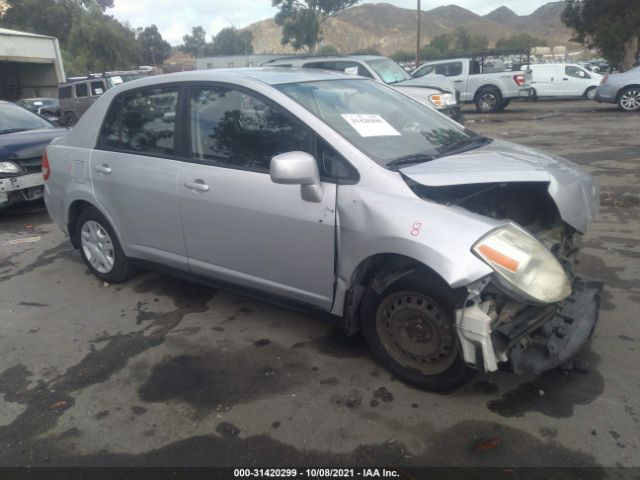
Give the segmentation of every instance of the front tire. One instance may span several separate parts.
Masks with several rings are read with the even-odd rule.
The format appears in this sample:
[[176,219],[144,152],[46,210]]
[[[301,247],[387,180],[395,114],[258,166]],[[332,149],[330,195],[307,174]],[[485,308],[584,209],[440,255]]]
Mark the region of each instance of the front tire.
[[72,127],[76,125],[78,121],[78,119],[74,112],[66,112],[63,117],[63,125],[66,127]]
[[499,111],[503,101],[502,95],[499,90],[492,88],[488,89],[482,90],[476,94],[475,105],[476,103],[476,108],[479,113],[495,113]]
[[88,207],[81,212],[76,224],[76,237],[79,243],[81,256],[91,272],[102,281],[110,283],[121,283],[127,280],[134,272],[128,259],[124,254],[113,229],[103,214],[93,207]]
[[640,111],[640,87],[627,87],[621,92],[619,97],[618,104],[621,110],[630,112],[633,111]]
[[451,391],[467,383],[476,373],[464,361],[459,344],[455,325],[454,314],[458,300],[449,287],[442,282],[425,273],[416,273],[405,276],[392,284],[379,296],[370,286],[363,297],[360,319],[364,335],[374,357],[397,377],[410,384],[429,390],[443,392]]

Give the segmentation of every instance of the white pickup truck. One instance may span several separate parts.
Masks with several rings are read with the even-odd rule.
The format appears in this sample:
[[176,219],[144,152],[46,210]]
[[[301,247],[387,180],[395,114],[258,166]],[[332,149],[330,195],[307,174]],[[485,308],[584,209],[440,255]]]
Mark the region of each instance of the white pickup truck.
[[461,93],[461,101],[467,103],[475,103],[477,110],[482,113],[492,113],[504,110],[513,98],[529,98],[532,79],[532,74],[530,70],[522,71],[505,71],[505,64],[500,61],[491,61],[484,58],[458,58],[428,62],[416,69],[410,74],[415,78],[436,74],[446,75]]

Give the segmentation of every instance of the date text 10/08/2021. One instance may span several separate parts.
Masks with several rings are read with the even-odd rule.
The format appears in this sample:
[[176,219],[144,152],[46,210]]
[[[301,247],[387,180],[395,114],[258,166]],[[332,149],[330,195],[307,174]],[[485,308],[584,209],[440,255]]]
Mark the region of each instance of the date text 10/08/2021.
[[393,469],[379,468],[313,468],[300,469],[290,468],[246,469],[234,469],[234,477],[237,478],[395,478],[400,476],[399,472]]

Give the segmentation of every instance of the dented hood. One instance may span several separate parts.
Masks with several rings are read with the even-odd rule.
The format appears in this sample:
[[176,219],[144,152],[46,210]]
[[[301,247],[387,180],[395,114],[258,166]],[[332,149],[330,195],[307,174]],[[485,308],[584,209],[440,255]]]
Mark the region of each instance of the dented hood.
[[580,232],[586,231],[597,211],[599,204],[598,190],[591,176],[583,171],[575,164],[565,159],[547,154],[522,146],[502,141],[495,141],[490,144],[467,152],[440,158],[424,163],[401,169],[401,173],[417,183],[430,187],[441,187],[457,185],[491,183],[544,182],[549,183],[548,190],[556,205],[563,220]]

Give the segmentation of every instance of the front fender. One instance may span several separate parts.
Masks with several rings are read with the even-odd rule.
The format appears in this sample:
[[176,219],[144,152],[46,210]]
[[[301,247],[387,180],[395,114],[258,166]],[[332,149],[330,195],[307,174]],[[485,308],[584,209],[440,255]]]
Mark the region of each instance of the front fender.
[[[360,264],[370,257],[380,254],[396,254],[411,258],[429,267],[453,288],[464,286],[492,273],[491,268],[471,253],[471,247],[479,238],[504,222],[474,214],[460,208],[448,207],[413,197],[400,194],[396,195],[355,186],[340,186],[338,206],[338,220],[339,224],[338,245],[339,258],[338,271],[338,282],[344,290],[350,289],[352,276]],[[342,314],[342,303],[338,297],[335,303],[336,314]]]

